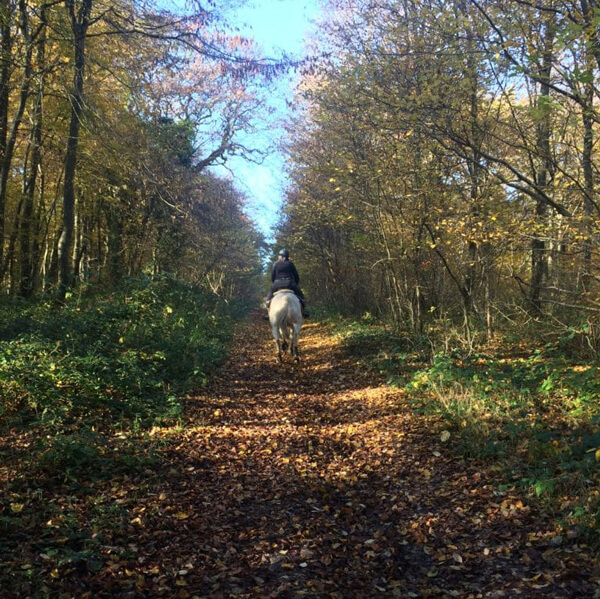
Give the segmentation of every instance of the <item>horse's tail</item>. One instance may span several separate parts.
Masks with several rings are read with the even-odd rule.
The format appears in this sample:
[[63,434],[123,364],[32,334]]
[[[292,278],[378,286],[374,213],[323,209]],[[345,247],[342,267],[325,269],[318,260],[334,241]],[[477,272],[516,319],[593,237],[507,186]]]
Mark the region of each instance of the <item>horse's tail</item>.
[[278,361],[281,361],[281,350],[286,351],[290,345],[295,360],[298,360],[298,354],[297,343],[302,323],[302,311],[299,299],[294,295],[290,293],[285,293],[280,297],[276,294],[271,303],[270,310],[270,321],[273,334],[278,350]]

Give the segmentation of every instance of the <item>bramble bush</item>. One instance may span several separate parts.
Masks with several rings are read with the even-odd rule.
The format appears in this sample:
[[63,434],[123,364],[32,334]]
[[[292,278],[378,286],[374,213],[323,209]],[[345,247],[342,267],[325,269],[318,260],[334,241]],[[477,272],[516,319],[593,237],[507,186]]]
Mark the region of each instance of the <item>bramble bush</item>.
[[177,417],[180,411],[178,397],[192,386],[205,384],[208,374],[223,360],[232,320],[228,307],[211,294],[169,278],[133,280],[117,292],[80,298],[70,297],[66,306],[60,308],[47,301],[23,302],[5,300],[1,308],[4,314],[0,327],[0,423],[6,426],[29,424],[62,429],[84,422],[88,426],[116,425],[125,420],[145,427],[161,419]]
[[[237,309],[204,290],[167,277],[133,279],[117,291],[109,293],[91,289],[81,297],[71,296],[62,307],[46,299],[24,301],[5,298],[0,303],[0,476],[5,481],[4,494],[0,499],[0,532],[3,536],[0,561],[8,563],[24,550],[34,557],[24,559],[28,568],[9,573],[3,582],[26,585],[37,598],[47,591],[33,571],[51,561],[56,571],[97,572],[105,562],[107,541],[131,522],[135,493],[144,493],[164,471],[165,457],[171,449],[171,433],[183,424],[182,400],[186,393],[203,385],[225,356]],[[126,505],[117,493],[124,489],[132,503]]]

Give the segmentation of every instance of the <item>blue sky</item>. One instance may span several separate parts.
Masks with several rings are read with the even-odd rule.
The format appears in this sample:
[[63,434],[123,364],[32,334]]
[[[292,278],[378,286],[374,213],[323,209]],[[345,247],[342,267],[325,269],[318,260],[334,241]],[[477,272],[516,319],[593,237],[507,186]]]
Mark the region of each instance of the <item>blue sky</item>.
[[[242,8],[228,14],[229,20],[239,28],[241,34],[254,39],[265,55],[278,56],[283,52],[294,57],[299,57],[303,54],[305,36],[311,31],[311,22],[319,16],[318,0],[248,0]],[[286,183],[283,157],[274,150],[262,164],[258,165],[234,158],[228,160],[227,166],[233,174],[235,184],[248,198],[247,212],[266,236],[271,238],[279,215]],[[293,99],[294,74],[275,84],[270,92],[270,102],[276,111],[266,131],[254,137],[246,137],[243,142],[250,146],[266,148],[277,143],[283,137],[283,129],[276,124],[285,120],[289,112],[285,101]],[[225,173],[224,169],[216,169],[219,174]]]

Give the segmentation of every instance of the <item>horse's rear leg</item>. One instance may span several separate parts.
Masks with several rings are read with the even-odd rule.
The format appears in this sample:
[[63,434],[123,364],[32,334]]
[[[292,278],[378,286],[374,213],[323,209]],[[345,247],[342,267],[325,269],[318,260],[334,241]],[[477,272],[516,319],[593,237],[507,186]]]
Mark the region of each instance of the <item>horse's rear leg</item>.
[[288,349],[290,345],[289,334],[287,330],[283,327],[280,327],[278,333],[280,341],[280,347],[282,352],[285,353]]
[[300,328],[298,325],[294,325],[292,333],[291,344],[291,352],[293,356],[295,362],[299,362],[300,360],[299,356],[298,343]]
[[277,362],[280,363],[282,362],[282,350],[280,338],[278,328],[277,326],[273,326],[272,329],[273,336],[275,340],[276,349],[277,353]]

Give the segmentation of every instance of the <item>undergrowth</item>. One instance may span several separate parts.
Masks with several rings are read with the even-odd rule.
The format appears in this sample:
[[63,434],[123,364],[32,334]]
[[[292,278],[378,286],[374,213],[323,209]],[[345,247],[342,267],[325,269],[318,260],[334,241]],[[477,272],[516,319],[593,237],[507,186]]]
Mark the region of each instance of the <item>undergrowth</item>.
[[565,353],[565,339],[559,338],[541,347],[521,341],[513,346],[506,343],[491,345],[472,352],[457,349],[430,355],[435,343],[387,328],[369,318],[356,322],[329,319],[335,334],[342,336],[345,350],[386,376],[389,383],[403,389],[416,411],[439,415],[442,427],[452,436],[454,449],[466,457],[484,460],[497,470],[503,485],[519,485],[554,515],[573,534],[586,534],[598,541],[600,528],[600,377],[598,361]]
[[233,309],[205,291],[169,278],[135,279],[114,293],[95,292],[81,297],[71,296],[61,308],[47,299],[24,302],[4,299],[0,308],[4,316],[0,322],[0,479],[5,480],[3,496],[0,500],[0,534],[5,539],[0,548],[0,562],[10,563],[14,555],[26,550],[36,557],[2,580],[18,596],[47,596],[48,591],[38,573],[46,568],[49,579],[58,578],[58,571],[82,575],[97,572],[104,564],[106,548],[135,517],[136,495],[146,493],[162,474],[170,446],[168,431],[182,423],[182,401],[187,391],[202,386],[224,359],[233,323]]
[[202,385],[224,357],[232,323],[231,310],[211,294],[169,278],[134,280],[116,292],[69,298],[66,306],[58,307],[47,300],[26,302],[5,300],[1,306],[4,316],[0,326],[0,432],[11,436],[10,451],[16,451],[18,436],[36,430],[28,441],[27,461],[38,469],[65,477],[75,477],[87,473],[94,476],[120,468],[128,459],[135,465],[135,447],[123,448],[113,456],[109,439],[119,431],[140,435],[151,426],[177,420],[181,415],[181,397],[192,387]]

